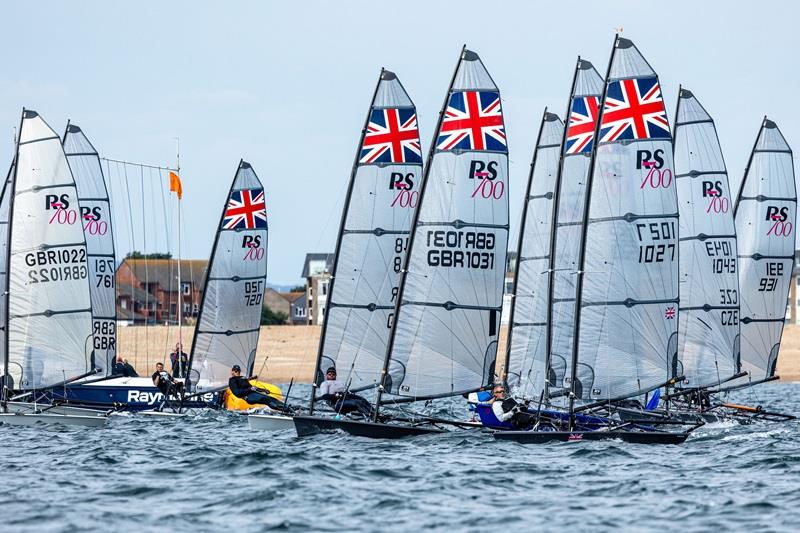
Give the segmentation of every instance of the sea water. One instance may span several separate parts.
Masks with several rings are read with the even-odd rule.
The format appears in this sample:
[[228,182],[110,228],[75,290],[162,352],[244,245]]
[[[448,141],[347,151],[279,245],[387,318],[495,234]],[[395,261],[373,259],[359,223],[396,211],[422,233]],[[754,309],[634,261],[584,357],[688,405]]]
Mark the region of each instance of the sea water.
[[[130,416],[113,416],[105,428],[0,427],[0,531],[19,531],[408,531],[429,530],[466,531],[757,530],[798,531],[800,522],[800,423],[709,424],[697,431],[681,446],[634,445],[616,441],[556,443],[539,445],[498,442],[481,431],[463,431],[391,441],[356,438],[338,434],[299,438],[292,432],[252,432],[244,415],[210,411],[183,419]],[[800,384],[773,384],[735,395],[730,399],[800,414]],[[459,398],[449,409],[467,413]]]

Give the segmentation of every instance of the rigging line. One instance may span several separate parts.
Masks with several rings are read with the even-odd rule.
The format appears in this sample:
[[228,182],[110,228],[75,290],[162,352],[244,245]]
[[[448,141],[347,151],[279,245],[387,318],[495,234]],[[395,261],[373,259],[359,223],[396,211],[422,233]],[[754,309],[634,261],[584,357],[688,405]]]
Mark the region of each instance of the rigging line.
[[[129,243],[132,252],[135,252],[136,244],[134,231],[132,203],[130,193],[130,188],[127,171],[127,166],[122,166],[124,177],[125,187],[127,202],[129,222],[128,232],[129,238]],[[131,303],[131,312],[132,324],[134,327],[134,366],[139,367],[138,356],[138,345],[139,333],[138,328],[135,328],[136,316],[136,303],[134,282],[130,282]],[[135,259],[131,259],[131,263],[128,264],[134,279],[136,279],[135,271],[132,263]],[[119,162],[117,162],[117,168],[119,176]]]
[[144,166],[139,166],[140,174],[141,200],[142,209],[141,210],[142,222],[143,252],[145,271],[145,285],[146,289],[145,300],[145,324],[144,328],[145,340],[145,353],[149,354],[149,333],[150,311],[149,295],[150,287],[147,246],[147,229],[146,222],[148,217],[146,216],[145,199]]
[[[163,225],[166,237],[165,249],[172,258],[171,249],[170,221],[168,217],[171,215],[171,211],[167,209],[167,205],[166,196],[168,196],[167,190],[164,186],[164,171],[160,169],[158,171],[161,197]],[[163,355],[166,356],[169,352],[170,334],[172,319],[172,291],[167,291],[167,306],[166,333],[164,339]],[[168,277],[170,286],[174,276],[174,261],[170,259],[167,267],[169,278]]]
[[[112,272],[113,292],[114,338],[115,342],[115,355],[119,353],[119,338],[117,330],[118,311],[117,306],[119,291],[116,275],[119,258],[117,256],[117,250],[119,239],[116,217],[113,208],[112,198],[115,196],[112,193],[112,179],[111,179],[109,162],[106,160],[106,171],[105,180],[108,192],[109,211],[112,239],[112,244],[113,274]],[[112,374],[111,368],[107,368],[107,376]],[[102,164],[98,157],[98,164],[102,170]]]

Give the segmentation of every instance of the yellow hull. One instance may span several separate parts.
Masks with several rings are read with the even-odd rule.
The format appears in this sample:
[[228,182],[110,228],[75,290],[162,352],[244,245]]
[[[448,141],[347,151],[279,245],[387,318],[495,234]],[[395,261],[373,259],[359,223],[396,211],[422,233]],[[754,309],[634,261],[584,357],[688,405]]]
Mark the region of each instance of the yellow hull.
[[[255,408],[261,408],[266,406],[262,404],[249,404],[246,401],[235,396],[231,393],[230,389],[226,389],[224,394],[223,405],[226,410],[235,411],[246,411]],[[278,386],[268,383],[254,380],[250,380],[251,385],[269,392],[272,397],[280,401],[283,401],[282,391]]]

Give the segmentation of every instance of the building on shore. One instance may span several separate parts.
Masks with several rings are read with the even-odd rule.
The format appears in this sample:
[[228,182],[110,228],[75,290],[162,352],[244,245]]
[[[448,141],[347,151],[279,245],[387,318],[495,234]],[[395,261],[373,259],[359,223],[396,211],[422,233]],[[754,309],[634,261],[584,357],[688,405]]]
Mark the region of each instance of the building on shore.
[[307,253],[305,258],[301,277],[305,280],[306,316],[306,325],[321,325],[324,321],[324,315],[327,301],[328,289],[332,274],[334,254],[330,253]]
[[289,325],[305,325],[309,322],[307,321],[306,302],[306,293],[302,291],[286,292],[277,291],[269,287],[265,290],[264,297],[264,305],[274,312],[284,314],[286,317],[284,324]]

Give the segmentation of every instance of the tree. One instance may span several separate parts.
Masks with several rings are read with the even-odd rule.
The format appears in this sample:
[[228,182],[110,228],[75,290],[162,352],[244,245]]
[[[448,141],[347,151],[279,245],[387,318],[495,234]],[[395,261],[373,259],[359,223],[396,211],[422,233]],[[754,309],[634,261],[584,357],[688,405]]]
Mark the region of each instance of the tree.
[[136,250],[130,252],[126,255],[126,259],[172,259],[172,254],[168,252],[166,253],[157,253],[143,254]]
[[261,325],[280,325],[285,324],[288,318],[288,314],[281,312],[276,312],[270,309],[268,306],[264,305],[261,312]]
[[291,288],[289,292],[306,292],[306,287],[303,285],[299,285]]

